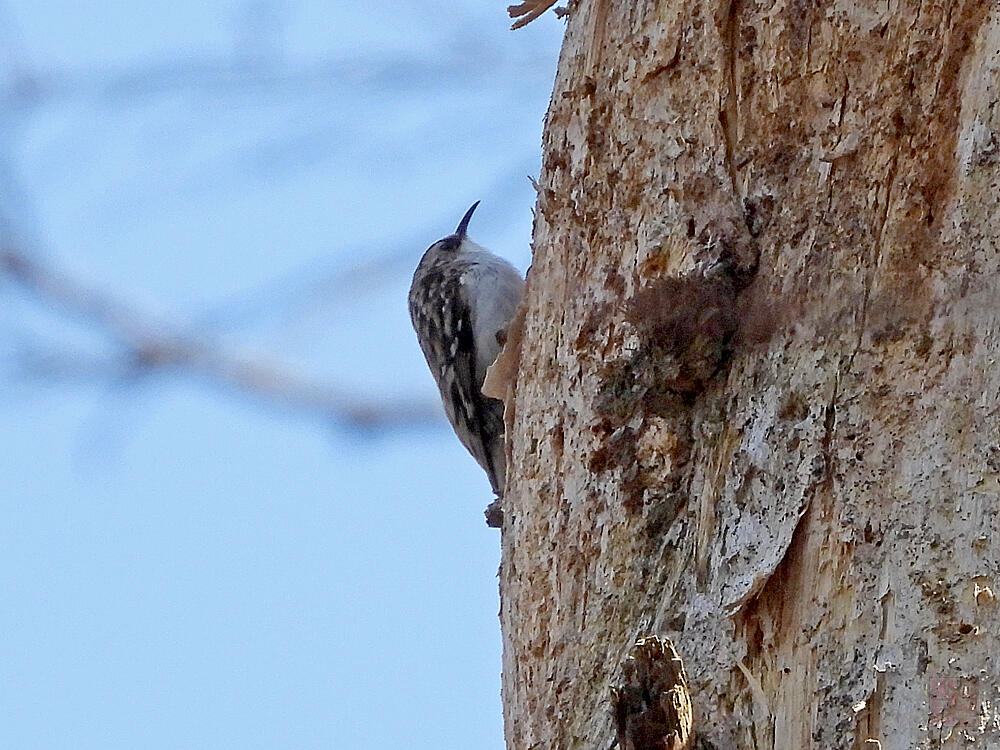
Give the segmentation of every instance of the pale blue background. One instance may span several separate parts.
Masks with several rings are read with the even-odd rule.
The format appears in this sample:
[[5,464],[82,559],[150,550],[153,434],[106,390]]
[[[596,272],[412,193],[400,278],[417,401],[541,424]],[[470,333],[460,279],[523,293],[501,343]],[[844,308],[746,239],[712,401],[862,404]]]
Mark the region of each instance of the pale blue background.
[[[23,373],[24,353],[39,348],[115,363],[115,345],[87,325],[53,312],[10,283],[0,285],[0,748],[502,748],[497,588],[498,534],[483,525],[489,483],[443,424],[362,434],[178,375],[125,383],[87,377],[55,380]],[[404,300],[411,270],[428,244],[451,231],[472,200],[483,199],[471,231],[473,238],[527,268],[534,192],[525,176],[538,174],[541,130],[564,25],[550,14],[520,32],[509,32],[504,0],[372,3],[299,0],[150,3],[122,0],[84,3],[1,0],[0,10],[0,240],[80,280],[237,349],[273,356],[315,379],[364,394],[432,401],[436,396],[409,327]],[[342,273],[358,264],[366,272],[345,286]]]

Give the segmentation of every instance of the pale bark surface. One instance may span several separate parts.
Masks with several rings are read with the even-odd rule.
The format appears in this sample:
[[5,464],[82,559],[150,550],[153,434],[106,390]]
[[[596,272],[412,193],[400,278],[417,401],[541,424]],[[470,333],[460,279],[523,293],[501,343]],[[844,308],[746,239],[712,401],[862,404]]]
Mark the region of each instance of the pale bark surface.
[[[638,637],[670,636],[688,669],[696,733],[719,748],[877,748],[1000,747],[1000,255],[1000,7],[984,0],[710,2],[582,0],[572,11],[546,127],[535,239],[519,372],[510,405],[512,462],[505,505],[501,578],[505,719],[508,748],[610,748],[615,738],[611,701],[623,660]],[[644,324],[653,304],[671,308],[670,279],[691,279],[726,251],[741,271],[760,259],[752,283],[740,293],[732,354],[717,373],[692,387],[648,370],[664,328]]]

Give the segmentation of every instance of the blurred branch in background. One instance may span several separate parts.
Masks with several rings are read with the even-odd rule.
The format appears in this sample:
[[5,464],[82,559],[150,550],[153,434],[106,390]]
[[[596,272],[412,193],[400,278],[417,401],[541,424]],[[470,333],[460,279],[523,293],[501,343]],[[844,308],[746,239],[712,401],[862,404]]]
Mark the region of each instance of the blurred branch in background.
[[440,422],[440,406],[429,401],[364,397],[308,377],[287,364],[266,356],[228,350],[207,334],[201,335],[164,323],[107,293],[83,285],[13,249],[0,251],[0,277],[14,284],[40,304],[77,319],[114,341],[121,354],[104,357],[32,345],[23,346],[15,353],[14,370],[35,379],[96,379],[110,382],[136,380],[157,374],[189,375],[267,403],[321,418],[348,429],[387,429]]
[[[408,278],[428,245],[450,231],[473,200],[484,200],[473,235],[523,268],[530,261],[531,207],[537,199],[524,175],[538,173],[543,115],[550,97],[562,30],[549,13],[514,35],[498,0],[364,4],[327,0],[218,0],[172,3],[0,1],[0,510],[0,585],[10,606],[0,608],[0,664],[24,688],[0,696],[0,747],[156,748],[265,744],[301,747],[502,748],[495,630],[496,544],[485,544],[479,508],[489,500],[480,472],[453,438],[406,315]],[[350,679],[360,673],[396,680],[415,701],[389,719]],[[396,643],[386,611],[400,612],[420,643]],[[442,702],[467,721],[426,723]],[[435,688],[439,684],[462,685],[454,696]]]
[[[193,193],[226,205],[227,196],[281,189],[296,178],[345,153],[338,166],[356,164],[366,183],[379,168],[389,180],[431,164],[444,173],[464,147],[448,134],[455,107],[470,107],[487,125],[475,131],[476,120],[457,130],[471,139],[490,138],[492,113],[522,100],[528,82],[549,86],[553,55],[521,34],[497,45],[472,12],[450,18],[451,31],[424,51],[330,49],[316,56],[292,55],[285,49],[283,8],[269,0],[236,2],[233,48],[215,47],[107,64],[73,64],[34,54],[4,0],[0,0],[0,291],[20,290],[33,308],[74,321],[114,346],[93,348],[70,337],[51,340],[13,324],[5,331],[14,343],[6,370],[35,383],[81,381],[116,386],[148,381],[152,376],[189,376],[264,403],[351,429],[380,430],[443,422],[437,399],[363,396],[365,373],[348,365],[333,376],[343,388],[320,377],[331,361],[296,363],[283,351],[290,329],[319,314],[360,305],[357,291],[400,280],[416,262],[408,239],[406,252],[378,253],[351,240],[322,257],[337,257],[337,266],[318,273],[316,265],[251,285],[251,292],[204,292],[213,305],[171,321],[129,301],[137,291],[118,284],[118,290],[96,288],[38,251],[41,247],[60,249],[45,229],[54,213],[37,210],[35,193],[54,183],[76,183],[88,224],[146,223],[155,205],[187,206]],[[537,146],[490,165],[492,181],[481,179],[494,203],[520,203],[523,175],[537,164]],[[265,324],[286,341],[252,348],[234,341],[237,335],[256,335]],[[25,143],[48,172],[24,174]],[[332,363],[351,365],[358,357],[333,345]],[[540,15],[552,3],[532,1],[522,24]],[[344,257],[360,259],[345,270]],[[304,348],[321,349],[309,338]]]

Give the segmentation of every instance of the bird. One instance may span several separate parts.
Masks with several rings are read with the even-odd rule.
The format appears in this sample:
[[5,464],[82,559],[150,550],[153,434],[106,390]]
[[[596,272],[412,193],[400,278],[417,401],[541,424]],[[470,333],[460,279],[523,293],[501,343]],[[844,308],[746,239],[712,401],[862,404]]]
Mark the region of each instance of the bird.
[[422,352],[439,390],[445,413],[458,439],[484,470],[497,499],[486,512],[489,526],[501,526],[500,500],[503,496],[506,476],[503,411],[503,402],[483,395],[482,388],[488,367],[495,361],[502,347],[508,326],[523,296],[525,283],[517,269],[507,261],[472,241],[468,236],[468,225],[480,202],[476,201],[465,213],[454,232],[432,244],[423,255],[414,273],[408,296],[409,313]]

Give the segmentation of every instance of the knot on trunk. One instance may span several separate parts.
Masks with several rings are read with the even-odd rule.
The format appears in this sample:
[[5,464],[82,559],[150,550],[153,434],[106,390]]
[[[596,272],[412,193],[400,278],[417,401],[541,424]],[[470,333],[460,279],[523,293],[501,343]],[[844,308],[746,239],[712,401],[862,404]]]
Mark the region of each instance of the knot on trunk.
[[612,690],[617,734],[618,750],[687,750],[692,747],[693,714],[684,666],[671,641],[654,636],[648,636],[637,641],[622,666],[623,682]]

